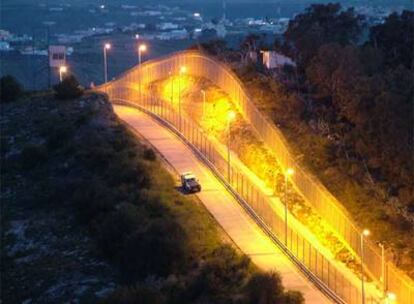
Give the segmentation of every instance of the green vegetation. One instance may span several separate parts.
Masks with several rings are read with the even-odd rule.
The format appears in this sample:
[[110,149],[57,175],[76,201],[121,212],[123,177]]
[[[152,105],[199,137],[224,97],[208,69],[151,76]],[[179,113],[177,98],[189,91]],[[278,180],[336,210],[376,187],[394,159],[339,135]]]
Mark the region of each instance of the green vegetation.
[[16,100],[22,96],[24,92],[23,88],[17,81],[13,76],[7,75],[0,78],[0,101],[1,103],[6,102],[11,102]]
[[77,80],[73,75],[69,75],[62,80],[62,82],[54,86],[54,90],[56,93],[56,98],[59,99],[63,100],[68,99],[74,99],[79,97],[82,96],[83,92],[83,88],[82,88]]
[[[5,144],[2,148],[2,192],[20,194],[8,198],[6,204],[9,208],[7,222],[22,216],[19,210],[30,210],[27,216],[41,212],[47,217],[58,210],[63,215],[77,219],[71,225],[93,239],[93,250],[112,264],[118,276],[117,286],[112,293],[101,299],[101,303],[256,303],[249,300],[251,281],[259,273],[249,259],[238,251],[202,205],[192,196],[185,196],[176,190],[176,181],[157,158],[153,150],[141,142],[114,116],[111,106],[103,97],[88,93],[80,99],[57,101],[50,96],[37,97],[20,103],[17,108],[7,108],[5,114],[9,122],[5,131]],[[3,257],[9,260],[1,267],[5,281],[3,294],[13,302],[20,303],[29,295],[35,301],[46,301],[52,277],[63,276],[55,273],[64,258],[61,253],[73,250],[62,243],[56,254],[32,263],[33,269],[17,262],[18,258]],[[279,286],[268,295],[274,292],[291,303],[304,303],[300,297],[291,302],[292,295]],[[66,240],[69,236],[57,226],[47,228],[59,232],[59,239]],[[97,302],[96,295],[92,294],[84,295],[81,301]],[[65,275],[76,271],[71,264],[63,264]],[[14,241],[6,238],[8,249]],[[19,133],[26,128],[30,128],[30,133]],[[63,296],[53,301],[64,302]],[[31,255],[38,250],[31,248]],[[50,246],[47,237],[45,246]],[[264,303],[286,303],[268,301]]]

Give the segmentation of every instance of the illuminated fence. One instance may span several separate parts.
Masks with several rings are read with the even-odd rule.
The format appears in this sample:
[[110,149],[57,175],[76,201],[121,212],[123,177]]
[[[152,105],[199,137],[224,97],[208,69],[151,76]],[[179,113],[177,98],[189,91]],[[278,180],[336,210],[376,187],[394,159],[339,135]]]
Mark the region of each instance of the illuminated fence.
[[[346,242],[354,253],[360,255],[360,229],[354,224],[336,198],[314,177],[306,172],[297,164],[289,150],[288,145],[280,131],[260,112],[249,98],[243,86],[234,73],[221,63],[196,51],[186,51],[154,61],[147,62],[140,67],[134,68],[120,76],[118,80],[109,83],[98,88],[103,91],[107,92],[110,97],[138,102],[140,96],[145,94],[141,90],[145,85],[159,79],[165,78],[172,74],[176,74],[181,66],[186,66],[189,74],[196,76],[207,78],[224,90],[237,105],[240,111],[251,124],[262,139],[275,154],[282,168],[295,168],[295,173],[292,177],[293,185],[302,195]],[[396,294],[399,303],[414,303],[414,284],[411,279],[398,270],[388,261],[385,268],[385,287]],[[381,274],[381,257],[375,245],[368,243],[365,249],[365,264],[367,269],[375,279],[380,280]],[[276,216],[269,206],[263,203],[264,198],[253,200],[249,197],[248,203],[274,231],[280,237],[278,226],[274,226],[272,217]],[[157,103],[160,109],[148,102],[148,97],[146,97],[146,106],[154,106],[153,110],[165,111],[172,117],[164,117],[162,112],[157,113],[177,127],[177,114],[159,101]],[[200,145],[197,138],[183,129],[184,135],[193,139],[204,154],[206,148]],[[246,196],[245,189],[251,189],[243,185],[248,182],[244,178],[244,182],[233,185],[238,191],[242,191]],[[359,303],[349,297],[342,297],[349,303]],[[240,179],[240,173],[231,173],[236,175],[236,182]],[[222,164],[214,163],[217,168],[221,168]],[[318,265],[324,265],[323,262],[314,262]],[[196,132],[194,126],[191,125],[192,132]],[[294,248],[289,248],[297,251],[302,249]],[[309,264],[313,262],[311,254]],[[212,151],[209,143],[208,151]],[[334,276],[328,276],[330,281]],[[316,272],[321,270],[315,267]],[[295,238],[301,238],[297,234]],[[184,124],[183,118],[180,123]],[[191,124],[187,120],[186,124]],[[210,160],[209,156],[205,156]]]

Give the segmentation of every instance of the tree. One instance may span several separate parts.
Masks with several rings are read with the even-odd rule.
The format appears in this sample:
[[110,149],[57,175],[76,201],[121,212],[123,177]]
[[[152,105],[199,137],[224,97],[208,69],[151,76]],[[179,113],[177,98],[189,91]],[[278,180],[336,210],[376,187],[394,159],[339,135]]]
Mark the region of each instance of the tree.
[[404,10],[401,14],[395,13],[390,14],[386,19],[384,23],[374,26],[370,30],[369,44],[381,50],[385,55],[385,62],[389,65],[395,66],[401,64],[408,68],[414,68],[414,12]]
[[54,86],[55,94],[56,92],[56,97],[63,100],[68,99],[72,99],[77,98],[83,95],[83,89],[80,85],[76,78],[72,75],[68,75],[70,76],[65,77],[62,82]]
[[284,295],[284,290],[280,276],[274,272],[268,273],[258,273],[253,276],[249,281],[246,287],[246,291],[248,300],[248,303],[255,304],[274,304],[283,303]]
[[344,11],[339,3],[331,3],[327,4],[314,4],[307,8],[305,13],[297,15],[294,19],[289,22],[288,28],[284,35],[291,55],[293,57],[305,67],[317,52],[320,46],[329,43],[337,43],[341,45],[354,44],[357,40],[361,32],[363,19],[361,15],[356,15],[352,8]]
[[23,89],[22,87],[14,77],[10,75],[5,75],[7,76],[3,76],[0,80],[0,102],[11,102],[16,100],[23,95]]

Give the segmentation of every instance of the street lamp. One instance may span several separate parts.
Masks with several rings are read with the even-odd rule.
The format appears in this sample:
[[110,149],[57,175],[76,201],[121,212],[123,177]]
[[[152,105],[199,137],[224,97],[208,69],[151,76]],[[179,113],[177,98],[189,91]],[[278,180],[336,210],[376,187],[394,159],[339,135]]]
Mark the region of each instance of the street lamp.
[[233,111],[229,111],[227,115],[227,165],[228,181],[230,182],[230,142],[231,123],[235,118],[236,117],[236,113]]
[[105,43],[103,51],[104,57],[104,76],[105,84],[108,80],[108,73],[107,56],[107,51],[111,49],[111,44],[109,43]]
[[288,178],[294,174],[294,169],[290,168],[288,168],[285,172],[285,193],[284,197],[285,217],[285,246],[287,246],[287,240],[288,222]]
[[138,57],[139,65],[141,64],[142,52],[146,52],[147,48],[148,47],[144,44],[140,44],[138,47]]
[[187,71],[187,70],[186,66],[181,66],[179,72],[180,77],[179,78],[179,90],[178,94],[179,102],[179,129],[181,132],[181,120],[182,122],[181,113],[181,75],[185,74]]
[[59,67],[59,77],[61,83],[63,80],[63,74],[67,73],[67,66],[63,66],[65,65]]
[[387,292],[386,297],[386,304],[391,304],[396,302],[397,298],[395,294],[391,292]]
[[201,90],[201,93],[203,97],[203,117],[205,114],[205,106],[206,98],[206,94],[205,90]]
[[370,235],[370,231],[368,229],[364,229],[361,234],[360,237],[361,263],[361,288],[362,304],[365,304],[365,299],[364,272],[364,238],[369,236]]

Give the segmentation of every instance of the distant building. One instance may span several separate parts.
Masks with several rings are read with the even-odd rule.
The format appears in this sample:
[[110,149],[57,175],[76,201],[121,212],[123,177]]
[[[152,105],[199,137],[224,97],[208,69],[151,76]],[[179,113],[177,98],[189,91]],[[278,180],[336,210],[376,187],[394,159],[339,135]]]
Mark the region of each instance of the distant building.
[[13,50],[10,46],[10,44],[8,42],[4,41],[0,41],[0,51],[9,51]]
[[286,65],[296,66],[296,63],[290,58],[279,53],[275,51],[261,51],[261,52],[263,56],[263,64],[269,69],[274,69],[281,68]]
[[156,38],[160,40],[174,40],[187,39],[189,36],[189,34],[187,30],[183,29],[181,30],[174,30],[167,32],[163,32],[157,35]]

